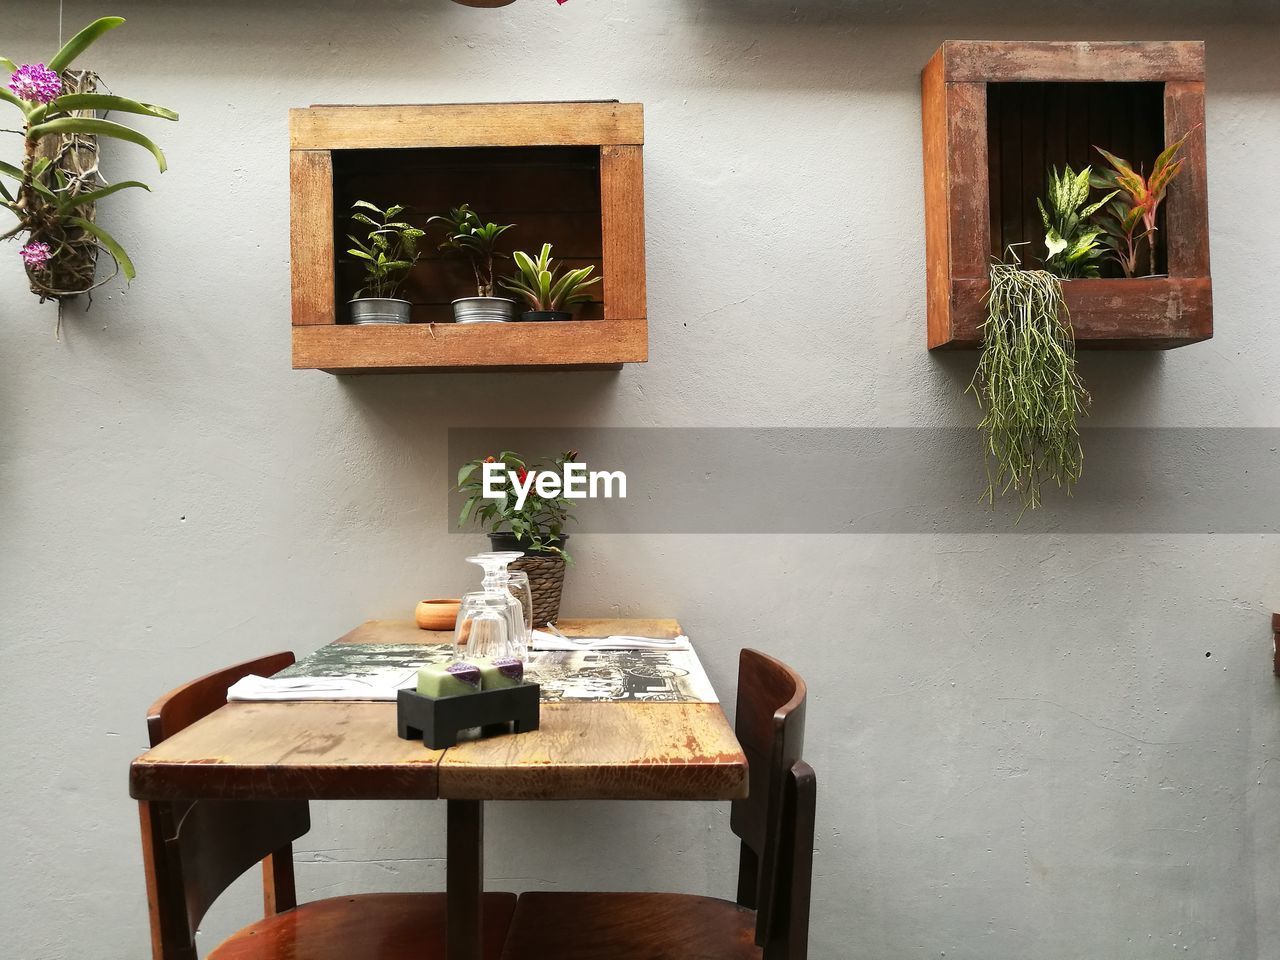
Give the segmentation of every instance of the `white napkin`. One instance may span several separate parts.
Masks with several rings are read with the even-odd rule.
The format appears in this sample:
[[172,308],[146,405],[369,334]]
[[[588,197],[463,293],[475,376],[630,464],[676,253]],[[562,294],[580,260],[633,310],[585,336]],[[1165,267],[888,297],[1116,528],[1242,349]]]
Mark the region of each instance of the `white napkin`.
[[416,683],[417,673],[415,669],[404,673],[364,680],[352,677],[312,677],[266,678],[254,675],[246,676],[228,688],[227,701],[396,701],[398,690]]
[[603,650],[651,649],[660,650],[692,650],[689,637],[682,635],[672,639],[650,638],[616,635],[598,638],[578,638],[568,640],[540,630],[534,629],[530,649],[546,651]]

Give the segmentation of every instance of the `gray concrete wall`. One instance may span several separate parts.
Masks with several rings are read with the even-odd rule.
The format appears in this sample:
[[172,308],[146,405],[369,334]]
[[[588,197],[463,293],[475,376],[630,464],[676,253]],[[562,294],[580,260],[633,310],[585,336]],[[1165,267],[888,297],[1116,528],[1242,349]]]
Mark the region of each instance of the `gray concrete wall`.
[[[458,592],[472,581],[460,558],[480,537],[448,537],[441,469],[448,427],[474,425],[971,425],[976,410],[961,392],[974,360],[925,353],[918,70],[944,37],[1205,38],[1209,44],[1208,134],[1217,338],[1166,355],[1092,354],[1083,358],[1098,426],[1280,426],[1275,156],[1280,155],[1280,19],[1264,0],[1167,4],[705,0],[525,0],[502,11],[472,11],[441,0],[91,4],[67,2],[68,27],[109,11],[132,18],[93,58],[116,91],[180,109],[179,127],[155,125],[173,168],[161,179],[134,148],[109,149],[112,176],[154,180],[156,193],[115,197],[102,216],[136,257],[139,281],[100,294],[89,314],[70,313],[56,343],[53,309],[26,296],[15,247],[0,255],[0,600],[5,691],[0,719],[0,941],[11,958],[144,957],[148,940],[135,812],[126,792],[126,763],[144,745],[143,710],[155,695],[212,667],[284,646],[306,652],[365,618],[403,616],[417,597]],[[1274,537],[1130,535],[608,536],[581,531],[565,607],[578,613],[679,615],[727,695],[740,646],[761,646],[795,663],[813,682],[808,755],[821,776],[812,956],[984,960],[1187,957],[1229,960],[1280,956],[1280,698],[1269,672],[1268,612],[1280,607],[1280,545]],[[290,370],[286,107],[311,103],[603,98],[645,102],[651,363],[611,374],[401,376],[347,380]],[[722,806],[496,804],[491,815],[488,875],[493,888],[673,888],[731,896],[735,855]],[[314,832],[297,847],[302,894],[441,887],[444,843],[439,804],[316,804]],[[10,3],[2,52],[19,60],[47,56],[57,37],[57,5]],[[244,882],[210,916],[205,945],[255,915],[252,885]]]

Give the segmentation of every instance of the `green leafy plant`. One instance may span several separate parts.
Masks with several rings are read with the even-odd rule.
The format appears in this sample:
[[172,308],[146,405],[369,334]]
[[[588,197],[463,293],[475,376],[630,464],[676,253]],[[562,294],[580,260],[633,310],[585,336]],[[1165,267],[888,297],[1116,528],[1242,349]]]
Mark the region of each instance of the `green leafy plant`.
[[44,300],[86,294],[112,278],[96,279],[97,253],[103,250],[130,281],[136,276],[135,266],[121,245],[94,218],[92,205],[119,191],[133,188],[150,189],[139,180],[107,184],[98,173],[95,159],[87,171],[69,172],[62,161],[69,150],[86,150],[85,138],[108,137],[138,145],[152,153],[162,174],[167,166],[163,152],[147,137],[129,126],[95,115],[107,111],[176,121],[179,115],[166,108],[98,92],[77,92],[74,84],[94,75],[67,70],[99,37],[126,22],[118,16],[95,20],[69,40],[47,64],[21,64],[0,56],[0,69],[11,74],[6,87],[0,89],[0,100],[21,111],[24,152],[20,166],[0,161],[0,205],[17,217],[17,223],[0,235],[0,240],[26,236],[21,252],[32,290]]
[[355,297],[394,298],[408,274],[420,257],[416,246],[426,232],[396,218],[406,209],[400,205],[393,205],[384,210],[367,201],[360,200],[353,204],[352,221],[368,228],[367,237],[363,240],[349,233],[348,238],[354,246],[347,253],[360,260],[365,272],[365,282]]
[[1052,481],[1069,493],[1082,474],[1083,456],[1077,422],[1090,400],[1076,369],[1074,339],[1059,277],[1045,271],[1026,271],[1016,262],[992,264],[987,318],[982,327],[983,342],[978,367],[970,387],[985,414],[978,428],[983,433],[988,483],[983,499],[993,505],[995,497],[1017,490],[1025,509],[1039,507],[1043,483]]
[[1098,224],[1105,233],[1105,242],[1113,252],[1113,257],[1121,266],[1126,277],[1131,278],[1137,275],[1140,248],[1145,244],[1148,256],[1148,275],[1156,273],[1156,251],[1157,213],[1170,184],[1181,170],[1185,158],[1177,156],[1194,130],[1186,133],[1157,157],[1148,178],[1126,161],[1099,147],[1094,148],[1111,164],[1111,169],[1095,173],[1092,178],[1093,186],[1103,189],[1113,189],[1121,195],[1098,215]]
[[588,266],[561,273],[551,257],[552,245],[545,242],[536,261],[523,251],[515,251],[512,255],[518,272],[501,281],[502,286],[524,299],[532,311],[558,311],[578,303],[589,301],[592,297],[582,290],[599,282],[599,277],[589,279],[594,267]]
[[1048,254],[1043,262],[1046,270],[1064,279],[1099,276],[1104,249],[1098,238],[1104,233],[1101,227],[1090,224],[1090,218],[1120,191],[1114,190],[1100,201],[1088,204],[1092,169],[1087,166],[1077,173],[1066,164],[1060,174],[1054,167],[1048,171],[1048,207],[1038,198],[1037,202],[1046,232],[1045,242]]
[[477,297],[494,297],[494,260],[505,255],[496,251],[496,242],[501,235],[514,226],[486,223],[465,203],[444,215],[433,216],[428,220],[428,224],[439,221],[445,224],[448,232],[440,246],[441,250],[465,256],[471,261],[477,286]]
[[[549,461],[527,462],[514,452],[504,451],[497,455],[471,461],[460,468],[457,479],[457,490],[466,496],[457,525],[462,526],[470,520],[487,528],[489,533],[511,532],[525,549],[559,554],[567,560],[571,559],[561,546],[567,523],[575,519],[570,512],[571,501],[565,496],[541,497],[532,484],[522,507],[517,508],[517,495],[510,478],[511,473],[522,486],[541,470],[552,470],[560,474],[565,463],[577,461],[577,451],[564,452]],[[497,500],[484,497],[484,467],[485,463],[502,465],[502,481],[492,486],[501,492]]]

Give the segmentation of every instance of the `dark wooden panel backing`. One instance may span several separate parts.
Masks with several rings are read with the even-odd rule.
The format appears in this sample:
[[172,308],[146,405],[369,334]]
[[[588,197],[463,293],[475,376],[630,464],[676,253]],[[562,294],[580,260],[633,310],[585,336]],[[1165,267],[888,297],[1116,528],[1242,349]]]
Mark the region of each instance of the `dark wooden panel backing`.
[[296,150],[290,153],[290,233],[292,321],[294,325],[330,324],[334,322],[334,280],[335,249],[332,243],[335,222],[331,155],[328,151]]
[[[1212,336],[1212,283],[1206,278],[1158,278],[1070,280],[1064,284],[1064,294],[1078,346],[1085,348],[1165,349],[1205,340]],[[979,329],[987,314],[985,299],[989,286],[988,280],[956,280],[953,284],[952,310],[954,319],[952,347],[977,347],[980,342]]]
[[1171,143],[1187,133],[1191,134],[1181,153],[1185,160],[1179,175],[1170,185],[1164,207],[1166,241],[1168,249],[1168,272],[1173,276],[1208,277],[1210,273],[1205,122],[1205,86],[1199,82],[1169,82],[1164,89],[1164,143]]
[[941,48],[946,64],[945,79],[954,82],[1108,81],[1129,82],[1179,80],[1202,81],[1204,77],[1204,44],[1200,41],[1126,41],[1092,42],[958,40],[945,42]]
[[638,145],[602,146],[600,172],[605,314],[606,319],[645,318],[647,314],[643,168],[642,147]]
[[[434,149],[391,151],[358,150],[334,154],[335,244],[339,250],[336,285],[341,322],[347,319],[345,305],[359,289],[364,275],[357,260],[344,253],[350,246],[348,234],[363,235],[349,219],[353,201],[366,200],[384,208],[394,203],[406,206],[405,220],[425,228],[427,219],[467,202],[487,222],[515,225],[500,238],[498,248],[504,255],[494,265],[497,276],[509,276],[514,269],[508,255],[519,248],[535,257],[545,241],[553,244],[553,255],[567,266],[594,265],[599,276],[603,261],[600,149],[596,148],[525,147],[477,149]],[[428,234],[422,245],[423,259],[410,274],[400,296],[414,304],[437,308],[418,311],[415,321],[446,322],[452,318],[452,300],[477,294],[470,261],[437,250],[446,232],[444,224],[427,226]],[[584,318],[601,317],[602,284],[591,288],[598,305],[581,313]]]
[[[1048,168],[1106,168],[1106,162],[1093,147],[1098,145],[1148,171],[1165,144],[1164,122],[1165,102],[1163,85],[1155,83],[993,83],[987,87],[987,132],[989,161],[991,246],[988,255],[1003,258],[1011,244],[1025,266],[1039,268],[1045,255],[1043,222],[1036,201],[1046,197]],[[1157,272],[1165,271],[1164,231],[1157,233]],[[1122,277],[1119,266],[1108,260],[1104,267],[1104,276]]]
[[778,887],[778,874],[781,868],[779,841],[783,826],[785,778],[792,765],[801,757],[803,748],[806,689],[803,679],[781,662],[756,650],[744,649],[740,656],[735,732],[748,761],[750,787],[747,799],[735,801],[731,811],[731,829],[755,855],[758,873],[754,903],[758,916],[758,943],[764,943],[774,917]]
[[281,652],[254,660],[230,666],[203,676],[171,691],[156,701],[148,710],[147,723],[150,743],[153,747],[206,716],[226,703],[227,688],[248,675],[271,676],[295,663],[293,652]]
[[[446,904],[444,894],[387,893],[332,898],[305,904],[296,911],[264,920],[236,933],[209,954],[206,960],[441,960],[447,927]],[[484,896],[485,934],[480,958],[498,960],[517,903],[514,894],[492,893]]]

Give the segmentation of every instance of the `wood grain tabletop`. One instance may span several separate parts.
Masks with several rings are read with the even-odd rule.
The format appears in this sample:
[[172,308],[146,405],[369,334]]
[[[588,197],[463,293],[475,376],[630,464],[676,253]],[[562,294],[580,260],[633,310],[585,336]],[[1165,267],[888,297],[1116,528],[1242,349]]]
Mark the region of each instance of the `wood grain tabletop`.
[[[132,762],[129,792],[137,799],[164,800],[227,799],[610,799],[731,800],[747,795],[747,760],[719,703],[543,703],[540,731],[467,742],[440,752],[395,736],[395,703],[314,702],[239,702],[227,704]],[[559,620],[558,627],[570,636],[631,635],[671,638],[682,632],[677,620],[595,620]],[[392,643],[449,642],[451,634],[419,630],[411,621],[369,621],[339,639],[336,643]]]

